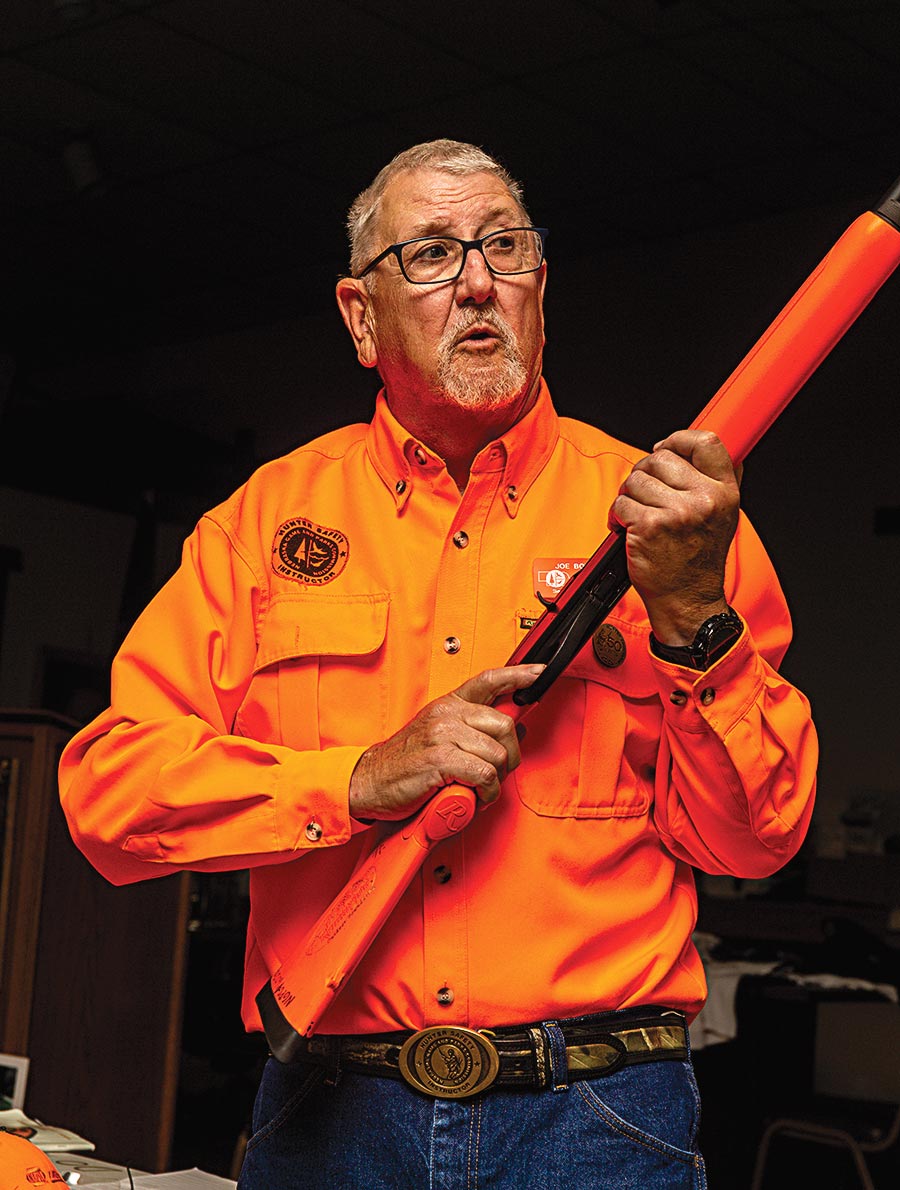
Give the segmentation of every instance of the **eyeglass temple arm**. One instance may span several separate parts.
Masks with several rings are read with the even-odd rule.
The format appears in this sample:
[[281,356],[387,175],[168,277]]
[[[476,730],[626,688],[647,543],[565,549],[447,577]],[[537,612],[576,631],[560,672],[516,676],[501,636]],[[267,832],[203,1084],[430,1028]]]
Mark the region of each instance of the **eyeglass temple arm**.
[[[692,428],[714,430],[723,441],[735,463],[742,461],[900,263],[900,178],[876,208],[856,218],[693,422]],[[416,815],[382,833],[371,831],[371,849],[361,858],[347,883],[292,954],[281,962],[255,999],[275,1058],[290,1062],[357,965],[431,850],[463,829],[475,817],[475,791],[457,784],[440,789]],[[629,587],[623,533],[611,532],[581,571],[568,581],[556,603],[549,605],[507,662],[543,661],[547,668],[531,687],[495,704],[520,722],[574,657]]]

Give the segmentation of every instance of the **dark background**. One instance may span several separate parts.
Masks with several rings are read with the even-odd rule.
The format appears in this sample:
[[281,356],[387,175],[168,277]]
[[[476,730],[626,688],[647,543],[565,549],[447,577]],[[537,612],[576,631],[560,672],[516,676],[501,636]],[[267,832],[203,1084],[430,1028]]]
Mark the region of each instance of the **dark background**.
[[[665,385],[674,418],[686,419],[727,374],[849,216],[877,200],[900,173],[896,91],[900,72],[900,9],[895,0],[560,0],[542,7],[500,1],[470,11],[412,0],[334,0],[318,5],[278,0],[4,0],[0,16],[0,349],[5,355],[2,379],[7,474],[16,483],[112,504],[141,477],[167,489],[185,488],[188,464],[200,489],[215,458],[239,438],[237,471],[345,418],[368,415],[372,379],[356,368],[334,314],[333,282],[345,266],[343,217],[354,196],[396,151],[443,134],[482,145],[524,182],[533,219],[551,228],[549,373],[563,410],[595,411],[580,382],[592,370],[599,391],[611,369],[635,372],[635,384],[599,412],[628,438],[648,436],[646,392]],[[153,361],[184,359],[192,344],[321,316],[329,329],[317,360],[309,350],[274,365],[259,344],[256,391],[228,368],[153,368]],[[795,213],[811,225],[808,244],[779,246],[765,264],[765,232],[747,252],[759,258],[762,282],[728,244],[727,230]],[[697,277],[685,277],[671,258],[672,245],[703,235],[709,259]],[[624,278],[617,273],[624,248],[637,251]],[[330,387],[327,409],[316,398],[322,384]]]
[[[78,714],[81,684],[100,683],[119,632],[176,561],[178,544],[200,512],[228,494],[258,464],[335,425],[368,418],[376,379],[358,366],[334,305],[333,283],[347,265],[343,221],[351,201],[393,154],[418,141],[447,136],[480,144],[522,180],[533,221],[550,227],[546,373],[558,408],[644,446],[693,418],[853,219],[876,203],[900,175],[900,2],[891,0],[559,0],[547,5],[438,6],[408,1],[286,0],[4,0],[0,12],[0,557],[0,702]],[[873,848],[900,834],[900,782],[896,768],[900,485],[897,468],[900,283],[894,276],[748,459],[743,498],[781,574],[796,626],[785,670],[811,697],[822,740],[820,798],[808,851],[834,857],[846,843],[843,815],[860,798],[877,807]],[[239,977],[239,943],[222,949],[199,926],[191,942],[186,1062],[203,1062],[231,1027]],[[196,983],[223,988],[223,1017],[194,1015]],[[218,895],[240,899],[241,890],[197,886],[198,921]],[[716,1073],[710,1113],[724,1112],[728,1070]],[[236,1097],[225,1079],[220,1111]],[[87,628],[84,604],[100,608]]]

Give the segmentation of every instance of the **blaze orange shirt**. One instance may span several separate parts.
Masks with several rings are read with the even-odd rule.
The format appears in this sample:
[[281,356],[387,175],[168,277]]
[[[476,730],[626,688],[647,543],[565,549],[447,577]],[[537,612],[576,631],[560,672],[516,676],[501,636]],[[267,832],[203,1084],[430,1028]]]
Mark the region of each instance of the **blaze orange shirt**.
[[[350,775],[363,750],[400,728],[421,707],[482,669],[504,664],[542,608],[535,591],[552,593],[607,536],[607,510],[640,452],[581,422],[558,417],[545,384],[525,419],[479,452],[462,495],[438,458],[397,423],[380,393],[373,422],[339,429],[263,466],[228,500],[202,517],[185,544],[180,567],[137,620],[112,665],[111,706],[78,732],[63,752],[59,771],[62,802],[74,839],[100,873],[117,885],[184,870],[251,869],[243,1014],[248,1029],[261,1027],[253,997],[343,887],[372,828],[352,820],[347,802]],[[818,748],[807,699],[776,670],[790,639],[790,619],[777,578],[753,527],[743,515],[727,561],[726,596],[745,621],[745,631],[729,652],[704,674],[653,657],[644,607],[632,589],[615,608],[602,642],[589,642],[528,716],[522,764],[505,780],[501,798],[434,851],[321,1021],[321,1032],[359,1033],[447,1024],[488,1027],[651,1003],[684,1009],[692,1019],[706,997],[703,968],[691,940],[697,905],[692,869],[760,878],[780,868],[800,847],[812,809]]]

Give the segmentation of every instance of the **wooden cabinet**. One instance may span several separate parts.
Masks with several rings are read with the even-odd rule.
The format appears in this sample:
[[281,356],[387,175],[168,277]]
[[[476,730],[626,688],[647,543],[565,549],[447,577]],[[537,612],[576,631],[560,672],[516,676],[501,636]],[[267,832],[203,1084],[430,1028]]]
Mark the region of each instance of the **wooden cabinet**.
[[88,863],[73,844],[58,799],[57,768],[60,751],[78,725],[49,711],[0,710],[0,1050],[31,1058],[25,1110],[46,1122],[72,1128],[95,1142],[99,1157],[155,1172],[167,1169],[172,1141],[179,1066],[190,891],[190,876],[179,874],[124,887],[112,887]]

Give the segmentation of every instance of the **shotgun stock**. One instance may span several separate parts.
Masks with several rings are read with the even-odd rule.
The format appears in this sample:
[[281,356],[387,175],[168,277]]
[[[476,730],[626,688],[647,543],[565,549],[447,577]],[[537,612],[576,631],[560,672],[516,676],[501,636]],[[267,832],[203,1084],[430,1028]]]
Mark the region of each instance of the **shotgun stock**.
[[[860,215],[839,239],[692,423],[692,428],[713,430],[722,440],[736,465],[743,460],[883,285],[900,261],[900,178],[875,208]],[[476,799],[473,790],[452,784],[438,791],[418,813],[398,825],[391,824],[381,841],[359,863],[349,881],[291,956],[284,958],[256,999],[272,1053],[283,1062],[293,1058],[302,1037],[312,1035],[323,1013],[367,949],[433,846],[463,829],[475,815]],[[630,586],[626,562],[624,533],[611,532],[583,568],[569,580],[555,603],[548,606],[506,664],[541,662],[547,667],[530,687],[498,701],[496,705],[520,721],[572,660]]]

